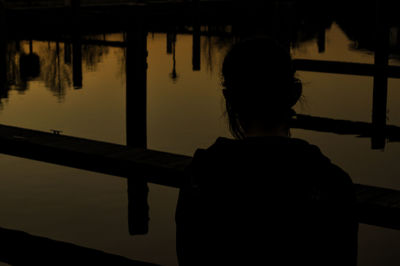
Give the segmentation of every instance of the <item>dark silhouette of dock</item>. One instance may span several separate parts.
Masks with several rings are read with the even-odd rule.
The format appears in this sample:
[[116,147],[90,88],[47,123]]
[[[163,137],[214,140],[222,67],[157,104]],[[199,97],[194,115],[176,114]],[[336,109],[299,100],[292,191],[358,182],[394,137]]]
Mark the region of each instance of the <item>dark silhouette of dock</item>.
[[[126,146],[49,133],[8,126],[0,125],[0,152],[6,154],[51,163],[107,174],[135,180],[144,179],[148,182],[179,188],[186,176],[185,169],[191,161],[191,157],[146,149]],[[400,229],[400,191],[361,185],[356,185],[358,201],[359,222],[396,229]]]
[[157,266],[156,264],[139,261],[93,249],[80,246],[43,237],[36,236],[20,231],[0,228],[0,261],[13,265],[110,265],[153,266]]

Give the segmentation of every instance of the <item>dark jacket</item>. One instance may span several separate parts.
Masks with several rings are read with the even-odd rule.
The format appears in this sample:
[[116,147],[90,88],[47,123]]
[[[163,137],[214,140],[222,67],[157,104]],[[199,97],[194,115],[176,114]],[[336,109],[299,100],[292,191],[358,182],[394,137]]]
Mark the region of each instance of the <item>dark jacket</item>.
[[181,189],[176,213],[177,233],[177,248],[180,265],[228,265],[232,264],[253,265],[356,265],[358,224],[355,213],[355,194],[353,185],[349,176],[320,152],[318,148],[302,140],[282,137],[257,137],[241,140],[220,138],[206,150],[198,149],[188,170],[188,181]]

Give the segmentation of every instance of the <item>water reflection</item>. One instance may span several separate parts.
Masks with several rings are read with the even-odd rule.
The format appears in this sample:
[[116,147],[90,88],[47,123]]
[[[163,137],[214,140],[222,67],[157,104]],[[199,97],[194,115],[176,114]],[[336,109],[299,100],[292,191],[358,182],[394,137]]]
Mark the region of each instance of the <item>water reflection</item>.
[[121,256],[110,254],[97,250],[79,246],[69,243],[58,241],[43,237],[31,235],[22,231],[12,230],[4,228],[0,228],[0,233],[2,240],[0,255],[0,261],[8,263],[11,265],[55,265],[53,264],[62,265],[94,265],[127,265],[150,266],[158,266],[155,264],[132,260]]
[[[106,32],[94,34],[93,29],[83,30],[76,24],[75,17],[72,17],[74,27],[65,32],[61,30],[55,34],[47,33],[44,38],[41,31],[29,31],[30,39],[21,47],[21,36],[24,32],[18,33],[18,27],[10,35],[6,26],[7,21],[3,22],[3,36],[0,47],[2,52],[2,67],[0,67],[2,86],[1,98],[8,98],[9,90],[14,89],[22,93],[29,89],[30,82],[40,80],[61,102],[65,99],[67,89],[71,87],[78,89],[83,88],[83,64],[86,71],[96,71],[98,65],[109,52],[109,47],[120,47],[125,50],[129,49],[134,53],[145,53],[146,47],[140,52],[140,45],[133,45],[130,49],[127,36],[134,34],[140,24],[143,29],[143,37],[134,37],[133,43],[144,41],[148,33],[166,32],[166,53],[172,56],[170,77],[173,82],[178,82],[179,76],[176,55],[177,34],[192,34],[192,71],[201,70],[201,58],[205,58],[205,65],[210,72],[214,71],[213,50],[223,51],[237,40],[253,34],[265,34],[276,37],[291,50],[300,49],[305,44],[311,41],[317,43],[318,53],[324,54],[326,50],[326,32],[335,22],[346,33],[348,38],[353,41],[352,49],[358,49],[363,53],[375,52],[375,64],[347,63],[304,59],[295,61],[298,70],[361,75],[372,75],[374,79],[372,126],[373,130],[371,144],[372,149],[384,149],[387,137],[386,124],[387,80],[389,76],[398,77],[399,69],[388,64],[390,56],[396,60],[400,37],[396,37],[399,30],[397,20],[386,19],[387,6],[378,5],[374,15],[374,24],[367,24],[376,31],[375,36],[366,38],[365,30],[359,26],[365,20],[371,21],[372,11],[368,9],[368,16],[350,21],[348,12],[337,9],[326,11],[328,15],[315,14],[309,10],[307,5],[295,2],[291,4],[278,3],[256,6],[261,10],[251,10],[245,15],[246,23],[242,23],[234,19],[230,20],[223,16],[210,23],[205,24],[198,12],[194,12],[191,18],[184,18],[175,25],[169,23],[165,25],[150,21],[143,16],[138,16],[134,21],[130,20],[129,32],[117,25],[107,33],[123,31],[121,41],[107,41]],[[140,87],[141,81],[146,79],[146,71],[136,67],[137,56],[129,57],[129,52],[124,52],[121,64],[134,66],[132,72],[125,74],[128,88],[132,83]],[[264,12],[270,14],[262,23],[258,15]],[[47,45],[39,39],[47,38]],[[127,88],[128,96],[133,89]],[[135,106],[142,104],[137,100]],[[200,36],[204,36],[202,45]],[[212,41],[214,36],[218,36],[216,40]]]
[[[126,109],[117,117],[126,118],[126,134],[122,128],[115,139],[130,145],[143,145],[149,136],[152,147],[190,154],[193,146],[207,143],[211,131],[218,126],[207,128],[213,122],[207,121],[208,107],[212,110],[218,110],[217,104],[202,101],[206,95],[215,95],[203,89],[207,86],[218,86],[214,75],[212,83],[199,79],[201,72],[219,75],[218,58],[232,43],[251,34],[260,33],[271,35],[279,39],[301,59],[307,60],[308,70],[304,64],[302,76],[312,77],[315,84],[315,95],[325,94],[330,81],[337,87],[347,82],[350,91],[332,90],[332,99],[326,100],[340,106],[326,105],[333,110],[315,114],[299,116],[296,127],[310,131],[353,135],[371,138],[374,148],[382,149],[387,141],[399,141],[399,129],[393,124],[385,128],[387,77],[399,78],[398,69],[386,66],[399,65],[399,22],[396,16],[388,17],[383,35],[389,35],[389,49],[375,55],[375,35],[370,33],[375,31],[375,4],[369,1],[361,4],[311,1],[307,4],[290,1],[293,3],[264,3],[258,6],[256,12],[243,9],[234,14],[217,8],[215,13],[162,15],[127,23],[127,11],[118,13],[106,22],[102,22],[82,12],[82,26],[79,31],[52,17],[51,21],[60,26],[56,33],[45,27],[50,19],[26,21],[9,20],[0,24],[0,92],[3,120],[13,116],[6,112],[17,113],[12,105],[3,104],[9,99],[18,97],[12,92],[31,93],[44,85],[59,102],[65,103],[77,93],[73,88],[80,90],[82,101],[86,101],[81,109],[75,109],[76,98],[71,99],[70,119],[53,119],[52,125],[61,120],[58,126],[42,126],[46,130],[50,128],[62,128],[67,123],[72,123],[71,128],[90,124],[97,120],[96,125],[105,124],[97,130],[92,125],[77,133],[86,136],[98,135],[86,132],[98,131],[101,139],[116,141],[107,135],[115,125],[98,113],[86,110],[93,104],[90,97],[104,93],[99,84],[105,87],[126,82]],[[327,145],[341,147],[344,143],[361,150],[370,146],[363,138],[351,139],[316,134],[312,137]],[[337,157],[346,163],[368,182],[390,184],[377,178],[381,173],[370,174],[362,167],[352,166],[355,155],[349,156],[347,151],[339,151]],[[136,44],[135,37],[141,42],[145,41],[147,35],[147,47],[150,53],[156,54],[148,63],[152,75],[147,77],[143,59],[136,59],[145,53],[143,44]],[[350,112],[338,112],[342,104],[357,109],[358,102],[363,102],[368,118]],[[335,49],[337,35],[329,35],[329,31],[344,31],[348,49]],[[125,103],[113,103],[113,91],[98,103],[108,107],[107,114]],[[339,75],[317,74],[313,71],[352,75],[366,75],[371,78],[360,79],[350,75],[348,79]],[[367,154],[374,163],[374,169],[382,169],[382,163],[376,154]],[[89,89],[89,81],[100,89],[84,99]],[[115,83],[108,82],[113,76],[101,77],[105,73],[118,72]],[[202,139],[194,134],[197,128],[203,129],[207,137]],[[187,120],[172,119],[175,113],[186,113]],[[104,61],[109,64],[108,58],[116,58],[117,63],[102,69]],[[374,55],[381,66],[378,71],[366,64],[374,64]],[[183,125],[196,120],[198,126],[188,130]],[[148,216],[143,216],[142,229],[130,229],[144,232]],[[392,171],[389,164],[390,179],[395,184],[396,171]],[[365,95],[374,95],[374,103],[369,106]],[[137,26],[144,22],[142,35],[137,35]],[[39,114],[52,113],[55,108],[42,111],[35,109]],[[160,53],[155,51],[158,41],[163,41]],[[85,112],[89,114],[86,119],[74,124]],[[368,87],[375,76],[374,93]],[[333,65],[332,60],[351,63]],[[158,106],[169,106],[169,114],[163,109]],[[372,109],[375,117],[370,124],[371,117],[369,113]],[[157,107],[150,107],[147,102],[156,103]],[[193,111],[189,105],[197,106],[197,112]],[[398,122],[393,114],[390,119]],[[146,87],[150,90],[146,99]],[[391,151],[397,151],[393,143]],[[129,44],[132,34],[134,41]],[[97,23],[89,23],[93,18]],[[185,90],[187,94],[178,94]],[[365,87],[367,92],[360,92]],[[147,127],[155,130],[146,131]],[[133,189],[129,183],[128,190]],[[159,145],[163,140],[166,144]]]

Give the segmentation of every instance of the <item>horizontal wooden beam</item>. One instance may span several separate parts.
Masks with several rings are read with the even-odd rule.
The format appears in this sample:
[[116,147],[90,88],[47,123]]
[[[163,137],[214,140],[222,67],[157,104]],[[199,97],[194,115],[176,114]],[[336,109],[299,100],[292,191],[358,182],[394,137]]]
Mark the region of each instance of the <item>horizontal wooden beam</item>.
[[[344,74],[354,75],[369,76],[374,76],[376,72],[376,66],[373,64],[356,63],[346,62],[328,61],[318,60],[298,59],[294,59],[294,65],[295,69],[301,71],[306,71],[327,73]],[[400,78],[400,66],[388,66],[386,68],[387,74],[389,78]]]

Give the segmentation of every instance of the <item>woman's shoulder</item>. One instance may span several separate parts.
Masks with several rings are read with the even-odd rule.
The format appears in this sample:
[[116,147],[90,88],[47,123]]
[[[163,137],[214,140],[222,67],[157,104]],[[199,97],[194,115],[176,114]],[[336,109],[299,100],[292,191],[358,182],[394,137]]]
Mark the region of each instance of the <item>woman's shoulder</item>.
[[286,168],[298,176],[305,175],[313,176],[322,182],[335,183],[338,185],[351,185],[352,181],[348,173],[332,161],[322,152],[318,146],[311,144],[305,140],[296,138],[276,137],[255,137],[239,140],[220,137],[211,145],[205,149],[197,149],[194,154],[191,166],[200,171],[207,168],[224,167],[228,165],[233,168],[252,166],[267,171],[269,166],[271,170],[276,167],[281,168]]

